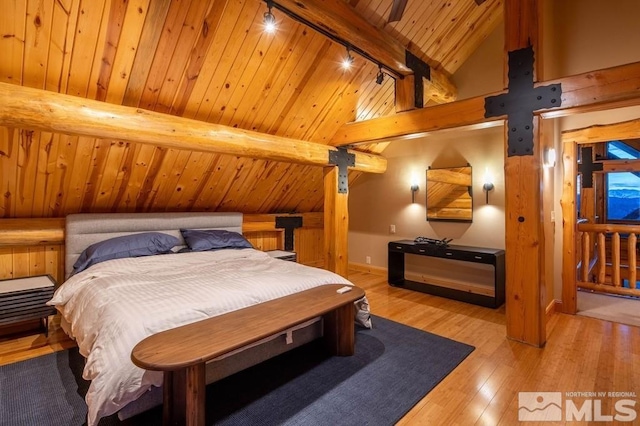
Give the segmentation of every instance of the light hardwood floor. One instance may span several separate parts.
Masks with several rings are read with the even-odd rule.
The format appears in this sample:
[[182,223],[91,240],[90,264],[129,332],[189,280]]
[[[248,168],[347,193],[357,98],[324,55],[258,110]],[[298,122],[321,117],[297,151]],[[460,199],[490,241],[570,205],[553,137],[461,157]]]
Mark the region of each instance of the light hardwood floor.
[[[636,392],[636,411],[640,411],[640,328],[583,317],[560,314],[553,315],[547,327],[548,341],[545,348],[539,349],[506,339],[504,307],[495,310],[388,286],[384,277],[352,270],[349,277],[355,284],[365,289],[374,314],[475,346],[476,350],[421,401],[400,421],[399,425],[513,425],[518,423],[518,392],[562,392],[565,400],[565,392]],[[0,341],[0,364],[15,362],[66,348],[73,345],[60,329],[59,321],[54,319],[50,325],[50,334],[47,341],[42,334]],[[602,398],[602,415],[616,414],[610,398]],[[585,398],[570,397],[579,408]],[[539,422],[543,426],[565,423]],[[632,423],[627,422],[622,424],[640,424],[639,418]],[[572,425],[581,423],[565,422]],[[536,425],[528,421],[526,425]]]

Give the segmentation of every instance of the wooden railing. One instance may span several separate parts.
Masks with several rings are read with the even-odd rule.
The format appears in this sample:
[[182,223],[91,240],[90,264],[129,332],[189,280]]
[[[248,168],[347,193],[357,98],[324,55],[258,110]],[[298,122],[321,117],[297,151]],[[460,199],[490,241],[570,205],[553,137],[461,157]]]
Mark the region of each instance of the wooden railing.
[[577,227],[578,269],[578,287],[597,291],[623,295],[640,296],[640,289],[637,284],[638,276],[638,246],[637,235],[640,231],[640,226],[635,225],[578,223]]

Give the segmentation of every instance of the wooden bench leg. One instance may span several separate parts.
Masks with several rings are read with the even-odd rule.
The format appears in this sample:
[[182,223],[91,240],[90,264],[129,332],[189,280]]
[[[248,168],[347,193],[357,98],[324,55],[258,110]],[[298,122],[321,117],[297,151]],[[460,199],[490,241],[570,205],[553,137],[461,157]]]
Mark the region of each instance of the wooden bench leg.
[[331,354],[341,356],[352,356],[355,351],[354,313],[354,305],[350,303],[334,310],[324,315],[324,340]]
[[203,426],[205,423],[205,398],[206,394],[205,371],[205,364],[201,363],[182,370],[174,371],[167,371],[164,373],[163,396],[163,426],[183,425],[190,426]]

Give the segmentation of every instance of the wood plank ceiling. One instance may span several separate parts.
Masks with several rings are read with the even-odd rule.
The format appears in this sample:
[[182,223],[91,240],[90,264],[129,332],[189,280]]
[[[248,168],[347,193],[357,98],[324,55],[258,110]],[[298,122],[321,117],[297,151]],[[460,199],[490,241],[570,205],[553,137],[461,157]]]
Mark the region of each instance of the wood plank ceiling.
[[[0,17],[0,81],[167,113],[220,124],[326,144],[343,123],[393,114],[394,81],[387,77],[381,86],[375,83],[378,67],[355,55],[355,67],[347,73],[338,68],[346,49],[276,11],[279,28],[273,36],[261,31],[266,4],[259,0],[4,0]],[[323,207],[322,168],[157,147],[151,145],[0,127],[1,217],[61,217],[74,212],[133,211],[240,211],[248,213],[269,213],[321,211]],[[502,0],[489,0],[478,6],[475,1],[410,0],[401,21],[385,25],[392,0],[349,1],[350,5],[371,23],[390,32],[406,45],[410,43],[431,58],[430,64],[452,75],[502,19]],[[385,145],[379,144],[373,151],[381,151]]]

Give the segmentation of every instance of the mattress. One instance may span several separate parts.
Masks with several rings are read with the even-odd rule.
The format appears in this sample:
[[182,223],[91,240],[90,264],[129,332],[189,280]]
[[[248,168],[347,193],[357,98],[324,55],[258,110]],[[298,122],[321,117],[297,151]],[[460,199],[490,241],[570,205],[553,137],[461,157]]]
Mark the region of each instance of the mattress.
[[[131,350],[140,341],[151,334],[207,318],[321,285],[330,283],[351,284],[349,281],[329,271],[274,259],[265,253],[251,249],[241,249],[171,254],[111,260],[93,266],[73,276],[60,286],[49,304],[56,306],[69,326],[69,334],[77,341],[81,354],[87,359],[82,376],[91,382],[86,398],[88,409],[88,425],[95,425],[100,418],[114,413],[147,391],[150,387],[162,385],[162,373],[143,370],[135,366],[130,359]],[[368,305],[365,300],[357,317],[367,321],[368,317]]]

